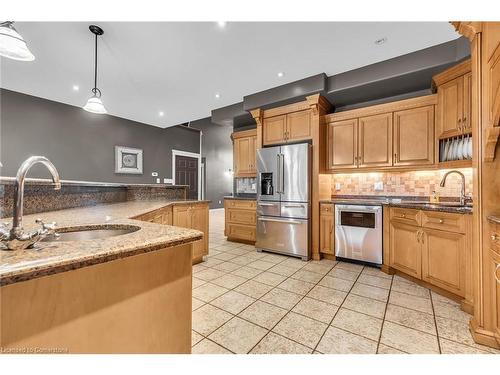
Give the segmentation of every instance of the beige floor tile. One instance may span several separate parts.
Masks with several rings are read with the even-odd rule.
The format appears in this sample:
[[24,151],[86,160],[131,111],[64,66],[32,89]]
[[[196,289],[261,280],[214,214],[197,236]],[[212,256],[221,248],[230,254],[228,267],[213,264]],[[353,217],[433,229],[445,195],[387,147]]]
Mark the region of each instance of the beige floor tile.
[[193,289],[192,295],[198,299],[205,302],[209,302],[223,294],[229,290],[214,284],[207,283],[197,288]]
[[192,348],[192,354],[232,354],[231,352],[217,344],[209,340],[205,339],[201,341]]
[[288,311],[282,308],[262,301],[257,301],[251,305],[244,310],[239,314],[240,317],[251,322],[259,325],[265,328],[270,329],[276,325],[286,314]]
[[368,339],[334,327],[330,326],[327,330],[316,348],[319,352],[327,354],[375,354],[377,350],[377,342]]
[[404,352],[397,349],[392,348],[383,344],[379,344],[378,351],[377,349],[377,354],[408,354]]
[[231,274],[243,277],[249,279],[253,278],[254,277],[261,273],[262,273],[262,271],[254,268],[248,267],[243,267],[231,272]]
[[192,346],[193,346],[199,342],[204,338],[203,336],[194,331],[192,331],[191,347]]
[[235,317],[214,332],[209,337],[210,339],[235,353],[243,354],[248,352],[267,334],[267,330],[254,324],[236,317]]
[[209,247],[209,250],[208,255],[210,256],[214,256],[218,254],[221,254],[221,252]]
[[310,348],[315,348],[320,339],[328,326],[325,324],[298,314],[290,312],[273,328],[273,332],[280,334]]
[[236,315],[253,303],[255,299],[251,297],[245,295],[234,291],[230,291],[212,301],[211,304],[217,307]]
[[357,312],[345,309],[346,308],[340,308],[331,324],[333,326],[367,338],[378,341],[383,320]]
[[270,290],[272,289],[272,287],[268,285],[251,280],[250,280],[234,289],[237,291],[244,294],[257,299],[261,297],[265,294]]
[[281,289],[275,288],[262,297],[261,300],[286,309],[291,309],[302,297],[302,296],[292,292]]
[[280,265],[297,270],[302,268],[303,267],[308,263],[304,261],[303,262],[300,258],[288,257],[287,258],[287,259],[280,263]]
[[218,259],[224,261],[229,261],[229,260],[237,257],[237,255],[229,252],[229,251],[227,252],[218,254],[213,257],[216,259]]
[[239,248],[231,249],[226,252],[234,255],[239,256],[246,254],[248,251],[240,247]]
[[353,294],[349,294],[346,298],[342,306],[351,310],[359,312],[378,318],[382,319],[384,316],[386,307],[386,303],[369,298],[360,296]]
[[282,282],[286,279],[286,277],[278,274],[266,271],[254,277],[254,280],[271,286],[276,286]]
[[222,276],[211,281],[214,284],[228,289],[232,289],[242,284],[247,281],[247,279],[233,274],[226,274]]
[[292,310],[292,311],[319,321],[329,324],[332,320],[339,307],[328,303],[307,297],[304,297]]
[[193,277],[192,280],[192,287],[193,289],[198,287],[206,283],[206,281],[201,279],[199,279],[195,277]]
[[409,295],[405,293],[396,292],[391,290],[389,301],[391,304],[409,308],[430,314],[434,314],[433,313],[432,307],[430,299]]
[[262,259],[267,254],[254,251],[256,252],[251,252],[246,254],[245,256],[250,258],[254,260],[254,261],[257,260]]
[[358,277],[359,273],[339,268],[338,269],[336,265],[328,274],[330,276],[339,278],[351,281],[355,281]]
[[344,262],[338,262],[338,263],[335,267],[350,271],[355,272],[359,274],[362,270],[364,266],[359,264]]
[[436,317],[436,321],[439,337],[443,339],[447,339],[456,342],[469,346],[483,350],[492,351],[489,349],[487,349],[481,345],[475,343],[470,333],[468,324],[458,321],[450,319],[440,317]]
[[269,262],[265,261],[258,259],[260,260],[256,260],[253,262],[248,264],[249,267],[255,268],[260,270],[263,271],[267,270],[275,265],[276,264]]
[[192,317],[192,328],[197,332],[203,335],[207,336],[218,328],[227,321],[232,318],[232,315],[216,307],[206,304],[193,312]]
[[433,303],[435,302],[446,303],[457,306],[461,305],[456,301],[452,300],[444,296],[433,291],[430,291],[432,297]]
[[419,330],[433,335],[437,334],[435,325],[434,316],[429,314],[414,310],[409,309],[402,307],[390,304],[388,304],[385,319],[392,322],[411,328]]
[[354,284],[354,281],[347,280],[335,277],[330,276],[326,275],[319,283],[319,285],[334,289],[339,290],[346,292],[347,292],[351,289]]
[[255,354],[311,354],[312,349],[281,336],[270,331],[254,348],[250,353]]
[[380,301],[385,302],[387,301],[389,294],[389,290],[360,283],[356,282],[351,291],[351,293]]
[[468,323],[472,317],[471,315],[461,310],[460,306],[456,305],[433,300],[433,304],[434,310],[435,315],[441,317],[456,320],[468,324]]
[[319,262],[310,262],[305,266],[302,269],[320,274],[324,276],[325,275],[330,271],[335,264],[334,260],[328,263],[324,263],[321,261]]
[[362,273],[358,279],[357,282],[386,289],[390,289],[392,281],[389,279],[379,277],[365,274]]
[[296,272],[297,272],[297,269],[284,266],[281,264],[279,264],[269,269],[268,271],[274,273],[284,276],[288,277],[292,275]]
[[401,326],[387,321],[385,321],[383,326],[381,338],[380,342],[391,347],[404,351],[408,353],[423,354],[439,353],[439,349],[438,345],[437,336],[432,335],[406,327]]
[[256,260],[246,255],[241,255],[243,256],[239,256],[230,260],[230,262],[236,264],[240,266],[245,266],[254,261]]
[[303,269],[301,269],[295,273],[291,276],[291,278],[300,280],[315,284],[319,282],[323,277],[323,275],[321,274]]
[[491,354],[490,352],[476,348],[465,345],[452,341],[443,338],[439,338],[441,349],[442,354]]
[[235,263],[229,262],[223,262],[221,263],[216,265],[211,268],[225,272],[231,272],[241,267],[242,266]]
[[307,294],[307,296],[313,298],[332,304],[339,306],[341,305],[347,294],[347,293],[333,289],[317,285]]
[[429,289],[423,287],[417,284],[408,281],[394,280],[391,290],[393,291],[407,294],[423,298],[430,298],[430,294]]
[[205,281],[209,281],[222,276],[225,275],[225,272],[217,270],[211,268],[207,268],[207,269],[201,271],[197,273],[196,272],[196,277]]
[[197,264],[192,266],[192,270],[193,274],[197,273],[206,269],[207,269],[207,267],[201,263],[199,263]]
[[217,259],[211,256],[207,256],[209,257],[204,261],[200,264],[202,264],[208,269],[212,268],[214,266],[224,262],[223,260]]
[[365,267],[362,272],[362,274],[366,274],[368,275],[375,276],[388,279],[393,279],[393,275],[390,275],[383,272],[378,268],[374,267],[366,266]]
[[289,278],[278,285],[278,288],[302,295],[306,295],[314,286],[315,284],[313,283],[295,279]]
[[286,256],[281,255],[277,254],[267,254],[262,258],[260,260],[276,264],[280,263],[289,258]]
[[192,300],[192,309],[193,311],[199,308],[204,305],[206,303],[198,299],[193,297]]

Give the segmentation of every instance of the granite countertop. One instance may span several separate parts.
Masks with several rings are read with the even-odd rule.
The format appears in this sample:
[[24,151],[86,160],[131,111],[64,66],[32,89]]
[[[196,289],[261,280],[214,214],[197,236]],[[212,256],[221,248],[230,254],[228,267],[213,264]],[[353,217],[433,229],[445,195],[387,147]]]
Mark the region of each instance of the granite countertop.
[[230,195],[232,196],[224,196],[224,199],[235,200],[256,200],[256,196],[236,196]]
[[[80,186],[103,187],[111,187],[144,188],[181,188],[188,187],[188,185],[178,185],[158,183],[124,183],[102,182],[85,181],[67,180],[61,180],[62,186]],[[52,186],[53,184],[52,179],[38,178],[26,178],[25,183],[26,186],[46,186],[44,185]],[[0,176],[0,184],[11,185],[15,183],[16,179],[15,177],[6,177]]]
[[358,196],[360,197],[352,196],[342,196],[340,197],[333,197],[330,199],[320,200],[321,203],[348,204],[385,205],[392,207],[396,207],[418,209],[430,211],[434,211],[467,214],[472,214],[473,210],[473,206],[469,205],[465,206],[453,205],[459,203],[446,201],[440,203],[434,204],[420,197],[397,197],[402,201],[391,201],[396,197],[376,196],[378,197]]
[[498,214],[494,214],[487,216],[487,220],[491,222],[492,223],[499,224],[500,226],[500,213]]
[[[24,216],[23,223],[25,229],[29,230],[39,227],[35,222],[36,217],[48,222],[56,221],[58,228],[76,227],[103,226],[117,225],[123,228],[132,226],[140,228],[137,231],[119,236],[84,241],[46,242],[38,243],[34,249],[18,250],[12,251],[0,250],[0,286],[88,266],[191,242],[201,239],[203,235],[201,231],[146,222],[132,219],[138,216],[170,205],[177,204],[205,203],[209,201],[179,200],[155,200],[153,201],[135,201],[107,204],[54,211]],[[11,221],[8,217],[3,221]]]

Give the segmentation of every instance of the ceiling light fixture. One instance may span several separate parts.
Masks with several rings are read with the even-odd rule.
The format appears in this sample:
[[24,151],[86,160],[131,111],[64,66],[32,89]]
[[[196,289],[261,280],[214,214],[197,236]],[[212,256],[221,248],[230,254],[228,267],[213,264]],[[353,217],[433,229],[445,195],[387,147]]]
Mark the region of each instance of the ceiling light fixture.
[[280,78],[284,76],[284,73],[283,72],[279,72],[278,71],[277,76]]
[[226,22],[224,21],[219,21],[218,20],[217,25],[222,29],[226,27]]
[[78,85],[74,85],[72,86],[73,90],[74,91],[79,91],[79,86]]
[[97,87],[97,37],[103,35],[103,30],[98,26],[94,25],[90,25],[89,29],[95,36],[95,53],[94,76],[94,86],[92,90],[93,95],[89,98],[86,104],[83,109],[89,112],[99,114],[106,114],[107,112],[101,100],[101,91]]
[[161,117],[165,116],[164,115],[164,112],[163,111],[159,111],[158,115]]
[[216,99],[219,99],[220,98],[220,94],[218,93],[216,93],[215,96]]
[[387,42],[387,37],[385,37],[375,40],[374,44],[375,43],[377,45],[381,45]]
[[31,61],[35,60],[35,56],[29,50],[25,41],[22,37],[13,26],[14,21],[6,21],[0,23],[0,55],[11,59],[23,61]]

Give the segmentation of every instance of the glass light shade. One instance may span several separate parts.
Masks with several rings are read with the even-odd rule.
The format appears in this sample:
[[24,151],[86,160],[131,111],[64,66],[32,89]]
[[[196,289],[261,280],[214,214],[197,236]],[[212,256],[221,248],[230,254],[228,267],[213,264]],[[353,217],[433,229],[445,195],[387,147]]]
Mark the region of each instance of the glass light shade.
[[107,112],[100,98],[94,95],[95,96],[90,97],[83,109],[89,112],[99,114],[106,114]]
[[25,61],[31,61],[35,60],[35,56],[29,50],[26,43],[22,37],[15,29],[10,23],[5,23],[0,26],[0,55],[9,58],[16,60]]

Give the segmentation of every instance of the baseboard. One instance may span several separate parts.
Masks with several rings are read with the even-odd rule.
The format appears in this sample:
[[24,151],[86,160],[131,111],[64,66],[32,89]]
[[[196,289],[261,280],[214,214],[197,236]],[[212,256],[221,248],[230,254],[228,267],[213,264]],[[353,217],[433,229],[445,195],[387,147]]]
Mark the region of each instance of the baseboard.
[[336,260],[336,256],[332,254],[322,253],[320,253],[322,258],[324,259],[331,260],[335,261]]
[[469,328],[472,336],[475,342],[482,345],[497,349],[500,349],[500,345],[495,337],[493,332],[485,330],[479,326],[474,318],[472,318],[469,323]]

